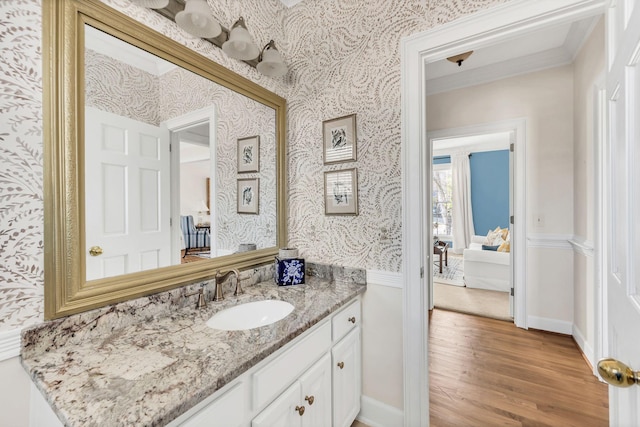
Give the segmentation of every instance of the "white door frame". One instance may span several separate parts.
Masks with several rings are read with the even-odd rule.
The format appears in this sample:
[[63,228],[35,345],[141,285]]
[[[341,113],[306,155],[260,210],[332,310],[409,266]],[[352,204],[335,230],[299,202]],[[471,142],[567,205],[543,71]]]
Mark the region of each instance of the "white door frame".
[[[211,202],[214,206],[208,206],[214,218],[215,207],[215,194],[217,194],[217,186],[215,170],[215,166],[217,163],[216,155],[217,125],[216,119],[217,115],[215,104],[195,111],[190,112],[178,117],[170,119],[164,122],[171,133],[171,142],[172,146],[171,157],[171,205],[171,216],[174,220],[172,222],[172,243],[174,248],[180,248],[180,197],[176,197],[180,192],[180,152],[179,147],[174,146],[176,142],[175,133],[203,123],[209,123],[209,142],[211,150],[210,165],[211,163],[210,182],[210,198]],[[217,221],[210,221],[210,230],[211,254],[214,255],[214,248],[217,248],[217,241],[216,237],[218,236]],[[175,264],[180,264],[180,251],[173,251],[173,256],[177,255],[177,259],[171,261]]]
[[426,78],[425,64],[462,52],[503,41],[551,26],[600,14],[604,12],[604,0],[514,0],[499,6],[466,16],[431,30],[403,38],[400,45],[401,59],[401,113],[403,252],[403,309],[404,409],[404,426],[429,426],[428,367],[428,290],[424,280],[425,262],[431,263],[431,255],[425,251],[425,243],[431,230],[424,230],[424,178],[422,165],[427,145],[426,100]]
[[[513,152],[514,174],[509,177],[514,188],[509,195],[512,208],[509,214],[514,216],[515,220],[511,227],[512,232],[511,259],[512,281],[511,285],[514,290],[514,325],[527,330],[527,311],[526,298],[527,294],[526,277],[526,192],[527,185],[526,178],[526,118],[519,118],[456,128],[427,132],[427,160],[423,163],[422,170],[427,181],[427,189],[431,188],[432,176],[431,166],[432,148],[431,140],[452,137],[474,136],[505,132],[510,132],[515,147]],[[433,308],[433,278],[430,274],[428,278],[429,296],[429,309]],[[430,197],[425,197],[426,207],[430,217],[432,210]],[[429,240],[425,242],[425,247],[431,247],[432,242]],[[430,240],[433,233],[427,233]],[[426,224],[432,223],[431,218]],[[428,255],[433,252],[427,251]]]

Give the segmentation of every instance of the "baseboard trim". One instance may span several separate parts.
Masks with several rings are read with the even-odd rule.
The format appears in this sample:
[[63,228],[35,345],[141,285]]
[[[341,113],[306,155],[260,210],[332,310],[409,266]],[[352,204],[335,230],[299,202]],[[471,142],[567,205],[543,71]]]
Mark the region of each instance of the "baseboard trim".
[[363,395],[361,398],[361,410],[356,419],[361,422],[371,427],[378,427],[401,426],[404,424],[404,416],[403,411],[397,408]]
[[385,286],[403,289],[402,273],[391,272],[387,271],[373,270],[367,270],[367,283],[372,284]]
[[6,360],[20,355],[21,343],[21,330],[19,329],[14,330],[4,331],[0,332],[0,361]]
[[575,341],[579,347],[585,358],[590,365],[590,366],[593,371],[593,367],[596,366],[595,361],[595,356],[594,351],[590,344],[587,341],[584,336],[574,323],[572,330],[572,335]]
[[534,316],[528,316],[528,328],[538,329],[539,330],[563,334],[568,335],[572,335],[573,329],[573,323],[559,320]]

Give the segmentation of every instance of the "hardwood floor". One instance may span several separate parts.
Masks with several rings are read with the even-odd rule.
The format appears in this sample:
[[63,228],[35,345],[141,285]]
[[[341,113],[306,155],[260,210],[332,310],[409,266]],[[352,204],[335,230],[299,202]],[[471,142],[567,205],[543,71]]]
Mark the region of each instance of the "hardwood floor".
[[436,309],[430,314],[429,335],[430,405],[431,426],[580,426],[608,426],[608,400],[607,387],[593,376],[572,337],[532,330],[526,331],[515,327],[513,323]]

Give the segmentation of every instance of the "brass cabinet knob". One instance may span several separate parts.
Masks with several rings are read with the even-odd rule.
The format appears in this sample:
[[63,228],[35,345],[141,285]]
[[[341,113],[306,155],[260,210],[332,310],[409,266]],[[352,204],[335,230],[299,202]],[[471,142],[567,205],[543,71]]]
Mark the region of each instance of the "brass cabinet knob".
[[356,320],[356,318],[355,317],[352,317],[348,318],[348,321],[354,324],[355,324]]
[[340,369],[343,369],[344,367],[344,362],[338,362],[337,365]]
[[310,406],[314,403],[314,396],[305,396],[305,401],[307,401]]
[[305,411],[305,407],[303,406],[296,406],[295,409],[299,414],[300,416],[304,416],[303,415]]
[[597,368],[600,375],[605,381],[611,385],[624,388],[629,387],[635,384],[640,384],[640,371],[634,371],[627,365],[613,358],[606,358],[601,360],[597,364]]
[[103,253],[103,249],[101,247],[97,246],[92,246],[89,250],[89,254],[92,256],[98,256],[102,254]]

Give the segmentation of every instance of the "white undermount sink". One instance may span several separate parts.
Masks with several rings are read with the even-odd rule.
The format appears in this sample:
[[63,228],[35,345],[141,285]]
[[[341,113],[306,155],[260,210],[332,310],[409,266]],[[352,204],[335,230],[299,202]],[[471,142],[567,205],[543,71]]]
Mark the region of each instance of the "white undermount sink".
[[271,324],[285,317],[293,311],[294,306],[288,302],[277,300],[263,300],[241,304],[225,309],[213,315],[206,323],[208,327],[220,330],[244,330],[251,329]]

